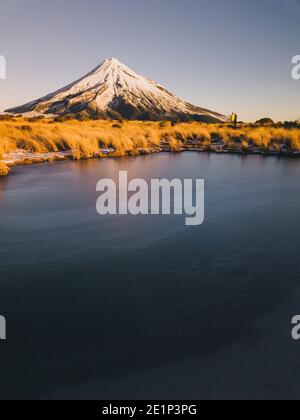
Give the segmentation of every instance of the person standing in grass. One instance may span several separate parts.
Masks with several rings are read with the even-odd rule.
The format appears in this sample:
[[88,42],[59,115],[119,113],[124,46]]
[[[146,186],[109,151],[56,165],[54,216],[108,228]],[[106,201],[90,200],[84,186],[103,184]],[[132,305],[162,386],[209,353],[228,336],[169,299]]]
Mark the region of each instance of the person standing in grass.
[[232,113],[231,118],[232,125],[234,126],[235,129],[237,127],[238,117],[236,113]]
[[232,113],[231,116],[231,121],[232,125],[234,125],[235,115],[235,113]]

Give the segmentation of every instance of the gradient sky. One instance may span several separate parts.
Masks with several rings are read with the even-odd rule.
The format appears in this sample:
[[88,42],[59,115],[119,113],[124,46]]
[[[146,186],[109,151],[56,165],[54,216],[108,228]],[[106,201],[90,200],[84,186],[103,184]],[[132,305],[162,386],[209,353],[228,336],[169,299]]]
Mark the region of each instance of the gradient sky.
[[0,80],[0,111],[24,103],[53,91],[71,82],[85,74],[107,57],[116,57],[137,72],[159,82],[179,96],[195,104],[226,114],[236,111],[242,120],[252,120],[268,116],[280,121],[300,118],[300,81],[294,81],[291,77],[291,58],[300,53],[300,0],[150,0],[0,0],[0,54],[7,58],[7,81]]

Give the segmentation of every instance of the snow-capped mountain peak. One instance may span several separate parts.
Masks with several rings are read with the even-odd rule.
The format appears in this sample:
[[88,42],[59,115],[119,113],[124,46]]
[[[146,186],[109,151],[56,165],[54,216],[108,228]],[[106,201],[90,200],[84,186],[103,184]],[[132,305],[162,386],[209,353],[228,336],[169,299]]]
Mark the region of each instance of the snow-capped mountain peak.
[[217,113],[202,108],[196,107],[182,100],[168,91],[161,85],[138,74],[115,58],[108,58],[88,74],[75,82],[57,91],[42,98],[19,107],[8,110],[6,112],[22,114],[30,112],[37,112],[43,114],[86,116],[94,118],[125,118],[130,119],[153,120],[175,119],[180,120],[195,120],[211,122],[216,121],[223,121],[225,117]]

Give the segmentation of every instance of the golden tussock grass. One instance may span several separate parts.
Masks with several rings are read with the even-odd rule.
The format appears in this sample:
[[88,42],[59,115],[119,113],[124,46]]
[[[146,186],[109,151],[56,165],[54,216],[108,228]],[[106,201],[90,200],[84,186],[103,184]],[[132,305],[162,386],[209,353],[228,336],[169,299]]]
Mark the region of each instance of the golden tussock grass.
[[153,124],[134,122],[130,123],[116,124],[106,121],[90,121],[80,122],[76,120],[72,120],[62,123],[47,120],[35,122],[29,122],[22,119],[16,119],[16,121],[4,121],[0,122],[0,156],[17,149],[24,149],[33,152],[44,153],[48,152],[69,151],[74,152],[74,156],[78,158],[91,156],[98,153],[100,148],[113,147],[116,151],[120,153],[141,148],[151,147],[160,143],[160,134],[158,128],[154,129]]
[[4,176],[8,175],[9,171],[9,167],[5,164],[6,163],[0,162],[0,176]]
[[[87,158],[99,155],[100,148],[106,148],[110,147],[115,149],[114,156],[122,156],[128,154],[136,154],[137,150],[144,149],[158,148],[161,144],[167,145],[172,151],[178,151],[185,147],[186,143],[196,142],[198,144],[209,147],[213,141],[222,141],[225,145],[234,148],[238,143],[243,151],[247,152],[250,147],[259,147],[268,150],[280,150],[281,145],[285,145],[288,151],[300,151],[300,128],[287,128],[272,126],[263,127],[251,125],[241,125],[236,129],[226,124],[212,125],[196,123],[183,123],[173,124],[169,122],[150,122],[128,121],[117,122],[111,121],[86,121],[68,120],[64,122],[58,122],[54,120],[40,119],[34,121],[23,118],[11,118],[13,119],[0,121],[0,161],[4,154],[19,149],[40,153],[64,151],[71,151],[75,159]],[[8,167],[1,162],[0,173],[5,174]]]

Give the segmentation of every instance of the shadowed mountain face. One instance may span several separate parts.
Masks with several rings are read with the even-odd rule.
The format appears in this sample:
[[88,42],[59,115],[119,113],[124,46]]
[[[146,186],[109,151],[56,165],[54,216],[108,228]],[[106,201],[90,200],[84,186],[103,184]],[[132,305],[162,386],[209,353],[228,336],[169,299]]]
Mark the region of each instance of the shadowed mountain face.
[[114,58],[106,60],[94,70],[79,80],[61,89],[42,98],[21,106],[7,110],[6,112],[17,114],[35,113],[40,114],[52,114],[62,116],[71,115],[77,117],[86,117],[100,119],[112,119],[123,118],[131,120],[168,120],[214,122],[219,122],[227,119],[223,115],[189,104],[169,92],[163,87],[157,83],[137,74],[129,68]]

